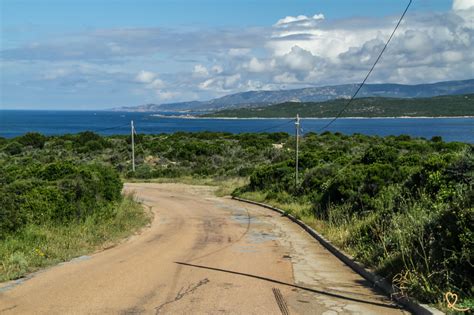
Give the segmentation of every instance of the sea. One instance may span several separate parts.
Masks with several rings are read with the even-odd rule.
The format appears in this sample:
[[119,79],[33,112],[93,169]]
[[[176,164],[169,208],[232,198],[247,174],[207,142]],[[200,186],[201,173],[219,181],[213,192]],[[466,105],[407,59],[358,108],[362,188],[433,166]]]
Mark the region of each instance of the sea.
[[[0,110],[0,137],[11,138],[19,136],[29,132],[37,132],[47,135],[55,135],[72,134],[88,130],[104,135],[129,134],[131,121],[133,121],[137,133],[154,134],[162,133],[212,131],[236,133],[255,132],[282,132],[295,133],[294,119],[287,118],[277,119],[235,119],[178,117],[176,113],[158,113],[103,111],[68,111]],[[356,133],[381,136],[396,135],[407,135],[429,139],[435,136],[440,136],[446,141],[454,141],[474,143],[474,117],[438,118],[339,118],[328,127],[324,128],[331,119],[306,119],[302,116],[301,121],[301,133],[315,132],[320,133],[326,130],[350,135]]]

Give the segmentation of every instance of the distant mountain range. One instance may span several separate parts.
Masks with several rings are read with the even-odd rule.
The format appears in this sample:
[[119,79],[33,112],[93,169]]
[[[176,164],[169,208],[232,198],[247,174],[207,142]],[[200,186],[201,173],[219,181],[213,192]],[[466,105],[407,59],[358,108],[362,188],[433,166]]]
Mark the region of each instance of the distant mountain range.
[[[359,84],[346,84],[340,85],[287,90],[267,91],[252,91],[237,93],[206,101],[196,101],[162,104],[148,104],[144,105],[114,108],[115,111],[158,112],[163,112],[167,111],[174,112],[190,111],[199,112],[211,112],[228,109],[232,109],[246,107],[260,107],[287,102],[322,102],[330,100],[339,99],[350,98],[357,88]],[[474,79],[468,80],[439,82],[430,84],[409,85],[397,84],[366,84],[359,93],[357,97],[379,97],[402,98],[424,98],[445,95],[453,95],[470,94],[474,93]]]

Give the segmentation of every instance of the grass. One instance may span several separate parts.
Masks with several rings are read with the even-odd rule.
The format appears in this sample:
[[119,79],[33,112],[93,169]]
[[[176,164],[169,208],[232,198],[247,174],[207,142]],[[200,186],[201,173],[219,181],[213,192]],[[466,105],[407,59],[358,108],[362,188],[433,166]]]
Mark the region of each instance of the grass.
[[311,213],[311,204],[295,201],[280,201],[268,198],[266,193],[258,191],[248,191],[250,192],[245,192],[239,195],[239,197],[258,202],[262,202],[280,209],[295,216],[297,218],[301,220],[306,224],[321,233],[337,246],[344,248],[344,245],[349,233],[347,228],[343,226],[332,224],[328,224],[328,221],[320,220],[314,217]]
[[235,189],[247,185],[249,181],[249,179],[244,177],[231,177],[233,178],[228,178],[220,180],[221,181],[217,180],[218,188],[215,192],[216,196],[220,197],[227,196],[231,195]]
[[123,182],[138,183],[179,183],[191,185],[211,185],[215,186],[217,184],[214,184],[215,180],[212,178],[202,178],[196,177],[185,176],[181,177],[173,177],[169,178],[165,177],[148,179],[132,178],[123,178],[122,180]]
[[121,202],[116,205],[114,214],[108,219],[88,217],[84,222],[65,225],[29,225],[18,232],[9,236],[0,243],[0,281],[17,279],[27,274],[43,268],[103,249],[110,247],[125,237],[131,235],[150,222],[151,214],[147,213],[141,204],[134,201],[133,196],[126,196]]
[[263,192],[259,191],[248,191],[240,194],[239,193],[239,197],[250,200],[258,202],[262,202],[266,201],[271,205],[276,206],[271,203],[272,201],[267,199],[267,194]]
[[[352,240],[361,237],[357,234],[367,225],[371,225],[371,220],[377,219],[375,215],[369,215],[361,218],[355,217],[349,218],[341,213],[341,209],[335,208],[330,211],[331,215],[327,220],[316,219],[311,213],[311,203],[302,201],[294,201],[283,193],[280,194],[282,200],[275,200],[274,195],[259,191],[240,192],[239,197],[258,202],[262,202],[275,207],[292,214],[320,233],[335,245],[356,259],[363,264],[370,265],[370,257],[365,257],[367,249],[359,244],[354,244]],[[418,230],[421,228],[415,225],[428,218],[421,218],[413,217],[413,213],[422,216],[422,211],[416,211],[416,209],[412,209],[412,216],[407,216],[400,215],[399,221],[401,222],[400,230],[406,233],[413,233],[413,230]],[[428,287],[424,290],[433,290],[428,280],[415,270],[411,270],[406,285],[424,285]],[[474,300],[469,296],[460,296],[458,301],[455,307],[474,309]],[[440,298],[433,306],[448,314],[461,314],[465,313],[446,308],[447,306],[446,301]],[[380,265],[372,265],[371,267],[378,273],[384,268],[387,261],[381,260]],[[382,255],[388,255],[387,251]]]
[[258,202],[262,202],[282,210],[290,214],[291,214],[319,232],[329,239],[336,245],[342,248],[348,235],[348,229],[334,224],[330,224],[326,221],[320,220],[314,217],[311,213],[311,205],[309,202],[291,201],[286,201],[276,200],[268,197],[267,193],[259,191],[248,191],[239,194],[239,197]]
[[139,183],[178,183],[190,185],[200,185],[213,186],[217,187],[215,192],[216,196],[220,197],[227,196],[231,195],[236,188],[244,186],[248,184],[249,179],[245,177],[213,177],[215,178],[207,177],[194,177],[182,176],[184,177],[164,178],[145,179],[141,179],[129,178],[123,179],[124,182]]

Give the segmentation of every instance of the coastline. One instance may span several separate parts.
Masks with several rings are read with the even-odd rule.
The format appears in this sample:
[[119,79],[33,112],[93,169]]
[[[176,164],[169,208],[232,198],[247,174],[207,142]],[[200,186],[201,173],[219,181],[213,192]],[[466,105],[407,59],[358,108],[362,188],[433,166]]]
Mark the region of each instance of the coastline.
[[[83,111],[57,111],[53,112],[45,111],[0,111],[1,120],[0,129],[0,137],[9,138],[21,136],[29,132],[38,132],[45,135],[57,135],[78,133],[88,130],[104,135],[125,135],[130,133],[130,121],[133,120],[138,133],[172,133],[180,131],[188,132],[211,131],[238,133],[258,131],[262,128],[269,128],[274,131],[288,131],[293,130],[290,125],[278,126],[294,120],[294,117],[266,118],[206,117],[189,117],[196,113],[188,113],[187,118],[177,113],[166,113],[168,119],[150,116],[160,114],[156,112],[139,113],[135,112]],[[425,117],[393,117],[369,118],[361,117],[355,118],[343,117],[330,129],[347,134],[357,133],[380,136],[406,134],[416,137],[430,138],[434,136],[442,136],[445,141],[454,141],[474,143],[474,135],[473,130],[474,120],[473,116],[427,118]],[[306,121],[305,131],[316,130],[333,118],[303,118],[303,122]]]
[[[203,116],[181,115],[173,115],[151,114],[150,116],[161,118],[180,119],[198,119],[205,120],[203,119],[224,120],[274,120],[279,119],[284,120],[293,119],[296,117],[209,117]],[[352,117],[340,117],[337,119],[451,119],[455,119],[474,118],[474,116],[432,116],[434,117],[426,116],[383,116],[371,117],[356,116]],[[336,117],[300,117],[300,119],[311,120],[326,120],[333,119]]]

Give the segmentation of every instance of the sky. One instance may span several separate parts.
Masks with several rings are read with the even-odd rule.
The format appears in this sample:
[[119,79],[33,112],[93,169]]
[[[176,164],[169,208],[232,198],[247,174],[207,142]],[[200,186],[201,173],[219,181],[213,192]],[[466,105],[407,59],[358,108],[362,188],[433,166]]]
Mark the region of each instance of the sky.
[[[156,104],[209,99],[250,90],[277,90],[361,82],[388,38],[409,1],[402,0],[177,0],[0,0],[0,109],[103,109],[152,103]],[[415,0],[381,60],[367,83],[392,83],[413,84],[474,78],[474,0]]]

